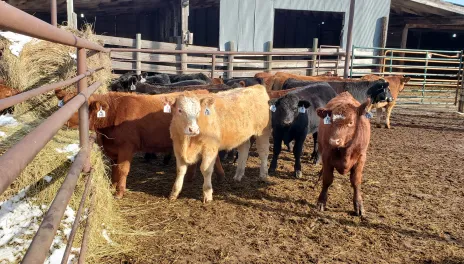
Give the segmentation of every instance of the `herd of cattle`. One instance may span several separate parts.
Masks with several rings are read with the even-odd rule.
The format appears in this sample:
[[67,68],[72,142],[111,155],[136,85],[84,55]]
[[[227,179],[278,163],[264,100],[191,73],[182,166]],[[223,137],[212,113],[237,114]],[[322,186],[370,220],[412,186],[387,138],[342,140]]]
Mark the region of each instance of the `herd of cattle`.
[[[111,83],[111,93],[92,95],[89,99],[89,109],[90,129],[96,132],[98,143],[112,163],[112,182],[116,189],[115,198],[122,198],[126,189],[126,181],[134,153],[143,152],[147,161],[159,153],[165,153],[164,161],[166,165],[174,152],[177,166],[177,176],[170,197],[175,200],[181,191],[185,174],[190,181],[194,177],[197,162],[204,177],[203,190],[203,202],[211,201],[213,192],[211,179],[214,171],[219,178],[225,177],[221,163],[231,151],[236,151],[235,156],[237,164],[234,180],[240,181],[244,175],[250,146],[255,142],[260,161],[260,178],[265,181],[269,173],[275,173],[283,142],[295,158],[293,176],[302,177],[301,158],[304,143],[308,134],[313,135],[314,149],[310,159],[315,163],[322,162],[321,172],[323,187],[318,200],[318,209],[324,210],[327,199],[327,191],[333,180],[334,169],[343,174],[351,173],[350,179],[354,190],[353,203],[356,215],[363,215],[360,186],[370,138],[370,127],[371,109],[377,109],[377,126],[381,126],[382,108],[386,108],[386,127],[390,129],[390,116],[398,95],[410,79],[399,76],[379,77],[369,74],[360,79],[345,79],[335,76],[303,76],[280,72],[275,74],[260,73],[251,78],[239,78],[227,80],[220,78],[211,79],[203,74],[178,75],[156,74],[152,76],[126,73]],[[54,91],[62,106],[77,93],[58,89]],[[77,112],[67,123],[67,127],[76,128],[79,122]],[[271,134],[273,139],[273,157],[268,169],[268,160]],[[0,85],[0,99],[13,94],[4,95],[6,87]]]

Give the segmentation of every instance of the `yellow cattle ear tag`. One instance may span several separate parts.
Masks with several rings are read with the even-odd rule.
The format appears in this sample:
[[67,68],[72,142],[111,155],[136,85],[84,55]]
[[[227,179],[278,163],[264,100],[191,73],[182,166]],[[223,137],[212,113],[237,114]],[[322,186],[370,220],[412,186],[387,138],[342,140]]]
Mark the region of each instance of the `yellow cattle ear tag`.
[[164,113],[171,113],[171,108],[169,104],[166,104],[164,107]]
[[135,91],[136,90],[136,86],[133,84],[131,84],[130,89],[131,91]]
[[325,125],[330,124],[331,124],[331,121],[329,115],[327,115],[324,119],[324,124],[327,124]]
[[205,110],[205,115],[208,116],[210,115],[210,111],[207,107]]
[[61,107],[59,108],[63,107],[64,103],[64,101],[63,100],[59,100],[58,103],[58,107]]
[[302,107],[299,107],[298,111],[299,109],[299,113],[306,113],[306,110],[304,106],[300,106]]
[[102,118],[106,117],[106,113],[102,108],[101,106],[100,109],[97,113],[97,118]]
[[276,110],[276,106],[275,105],[271,105],[270,107],[270,111],[273,112],[277,111]]

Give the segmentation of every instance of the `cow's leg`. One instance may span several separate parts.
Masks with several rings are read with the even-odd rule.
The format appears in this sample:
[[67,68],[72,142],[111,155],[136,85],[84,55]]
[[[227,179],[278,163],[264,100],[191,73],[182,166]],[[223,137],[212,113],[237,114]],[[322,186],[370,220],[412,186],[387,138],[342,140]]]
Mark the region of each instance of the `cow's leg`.
[[186,173],[187,169],[187,163],[186,163],[180,158],[179,159],[176,155],[176,158],[177,176],[170,195],[169,200],[173,200],[177,199],[178,196],[181,191],[183,185],[184,177]]
[[305,136],[304,135],[297,137],[295,140],[295,144],[293,150],[294,157],[295,159],[294,170],[294,174],[296,178],[300,178],[302,177],[301,166],[301,155],[302,155],[305,138]]
[[[117,165],[113,168],[113,170],[117,169],[118,176],[115,177],[117,177],[116,190],[115,198],[118,199],[122,198],[126,189],[126,182],[128,174],[130,170],[131,160],[132,162],[133,154],[132,149],[128,148],[124,148],[125,150],[118,153]],[[114,178],[114,173],[113,176]]]
[[279,129],[277,128],[273,130],[273,157],[270,166],[269,170],[269,174],[275,173],[277,166],[278,157],[279,157],[282,147],[283,134],[282,131],[278,131]]
[[377,108],[376,111],[376,126],[377,128],[381,128],[381,119],[383,112],[383,108]]
[[386,128],[390,129],[391,128],[390,123],[390,118],[394,105],[395,107],[396,102],[392,102],[387,105],[386,114]]
[[293,141],[291,141],[286,145],[287,147],[288,152],[292,152],[293,149],[295,145],[295,142]]
[[250,140],[248,140],[238,147],[238,162],[235,175],[233,179],[238,182],[240,182],[245,172],[246,162],[247,160],[250,147]]
[[318,132],[314,132],[312,136],[313,136],[313,151],[311,155],[310,161],[314,162],[313,163],[313,164],[317,164],[320,160],[320,155],[318,151],[318,142],[317,140],[318,136]]
[[362,173],[365,162],[366,157],[362,157],[355,165],[351,170],[350,180],[354,191],[353,198],[354,213],[358,216],[362,216],[364,214],[363,203],[361,192]]
[[[256,145],[260,160],[260,179],[263,181],[267,181],[268,171],[268,167],[267,169],[268,163],[269,149],[270,145],[269,138],[270,138],[271,130],[269,129],[265,131],[264,132],[264,133],[256,138]],[[240,154],[239,157],[240,159]]]
[[166,153],[164,156],[163,160],[163,164],[165,165],[169,165],[169,163],[172,157],[172,153]]
[[223,181],[225,178],[225,173],[222,166],[221,161],[218,155],[217,157],[214,166],[214,172],[215,172],[217,176],[219,181]]
[[217,157],[217,152],[212,152],[206,153],[206,151],[202,158],[202,162],[200,168],[204,178],[203,189],[203,203],[209,202],[213,200],[213,191],[211,179]]
[[327,166],[327,162],[323,162],[323,167],[322,172],[323,176],[323,186],[320,194],[318,200],[318,206],[317,206],[320,211],[324,211],[325,210],[328,194],[328,189],[331,185],[332,184],[334,175],[333,176],[334,169],[332,166],[328,165]]
[[197,167],[197,163],[193,164],[188,166],[185,177],[185,181],[190,182],[192,182],[194,180],[196,172]]

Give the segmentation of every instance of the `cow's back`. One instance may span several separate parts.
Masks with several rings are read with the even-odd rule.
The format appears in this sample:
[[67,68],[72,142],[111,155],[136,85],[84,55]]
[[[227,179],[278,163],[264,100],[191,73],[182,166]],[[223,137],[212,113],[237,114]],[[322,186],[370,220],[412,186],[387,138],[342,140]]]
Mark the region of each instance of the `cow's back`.
[[212,95],[215,99],[213,120],[208,120],[210,116],[205,116],[199,120],[199,124],[202,130],[202,134],[216,134],[215,131],[219,132],[219,138],[221,142],[221,149],[231,149],[237,147],[237,143],[241,143],[249,139],[250,135],[261,135],[265,129],[270,129],[270,113],[268,103],[269,97],[264,86],[260,85],[257,85],[246,88],[240,88],[233,90],[222,92]]

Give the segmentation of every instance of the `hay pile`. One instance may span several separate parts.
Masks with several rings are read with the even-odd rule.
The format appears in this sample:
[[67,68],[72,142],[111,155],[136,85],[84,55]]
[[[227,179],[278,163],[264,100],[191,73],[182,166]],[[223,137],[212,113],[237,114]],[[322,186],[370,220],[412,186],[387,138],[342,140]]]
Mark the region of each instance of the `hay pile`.
[[[74,154],[58,151],[71,144],[78,144],[78,131],[63,129],[51,140],[22,173],[6,192],[0,195],[0,201],[4,201],[26,187],[30,186],[26,197],[33,197],[35,205],[42,206],[45,213],[55,196],[72,164],[68,158]],[[113,197],[109,178],[107,174],[108,166],[99,148],[95,146],[92,152],[91,161],[93,169],[93,189],[96,196],[88,250],[87,262],[94,263],[104,256],[125,252],[132,248],[126,243],[119,233],[126,229],[122,221]],[[1,126],[0,130],[3,135],[0,139],[0,153],[3,153],[24,137],[28,133],[40,122],[32,115],[23,115],[15,118],[20,122],[14,126]],[[70,206],[76,213],[84,189],[85,177],[81,176],[70,202]],[[74,242],[74,247],[80,247],[85,221],[82,221]],[[103,232],[108,233],[112,241],[110,244],[104,237]],[[53,178],[50,182],[45,181],[47,177]],[[88,198],[86,208],[88,208],[90,199]]]
[[[65,80],[70,78],[76,76],[77,65],[76,56],[76,48],[35,39],[24,45],[24,47],[17,58],[8,48],[11,42],[4,38],[0,37],[0,50],[3,50],[3,54],[0,60],[0,79],[3,79],[8,86],[15,88],[21,91],[32,89],[43,85]],[[15,112],[21,114],[32,111],[35,116],[40,117],[46,117],[52,112],[57,110],[57,105],[58,101],[55,97],[53,91],[49,93],[36,97],[16,106]],[[111,77],[111,60],[109,54],[88,52],[87,64],[89,69],[94,69],[102,66],[106,68],[88,78],[88,85],[92,84],[97,80],[103,83],[96,93],[103,93],[107,92],[107,86]],[[90,25],[86,25],[80,31],[65,27],[62,28],[80,37],[101,45],[103,44],[94,33]]]

